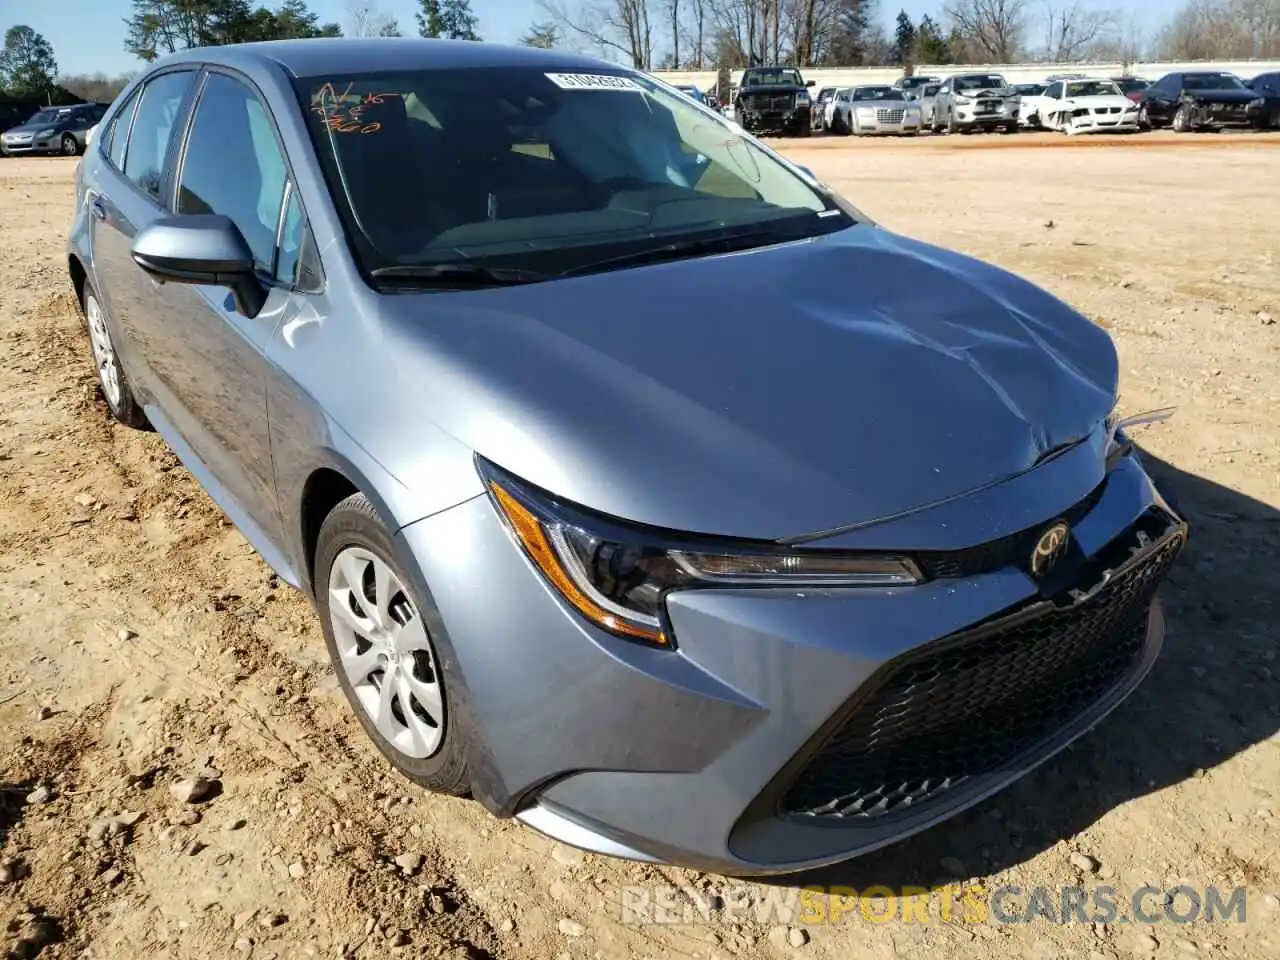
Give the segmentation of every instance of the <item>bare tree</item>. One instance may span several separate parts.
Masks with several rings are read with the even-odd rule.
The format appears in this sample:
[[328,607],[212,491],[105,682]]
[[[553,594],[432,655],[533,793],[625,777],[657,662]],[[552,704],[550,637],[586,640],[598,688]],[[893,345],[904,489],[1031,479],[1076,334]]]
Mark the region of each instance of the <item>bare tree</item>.
[[671,53],[671,61],[677,69],[680,65],[680,37],[681,33],[680,18],[680,0],[665,0],[669,19],[672,48]]
[[1052,62],[1063,63],[1084,59],[1102,44],[1110,40],[1118,33],[1119,17],[1114,10],[1092,8],[1082,4],[1080,0],[1047,0],[1045,7],[1046,29],[1045,57]]
[[707,15],[707,5],[706,0],[686,0],[692,12],[693,28],[691,38],[694,52],[689,64],[696,69],[702,69],[706,52],[705,47],[705,31]]
[[369,0],[348,0],[347,7],[348,29],[347,36],[360,37],[401,36],[400,30],[395,19],[381,10]]
[[538,6],[554,23],[560,26],[570,35],[580,39],[603,54],[623,54],[637,69],[650,70],[653,64],[653,34],[650,21],[649,0],[538,0]]
[[1016,60],[1024,45],[1028,0],[948,0],[943,6],[943,12],[964,41],[973,48],[974,52],[994,63],[1009,63]]
[[1179,59],[1270,58],[1280,56],[1280,0],[1187,0],[1175,14],[1159,37],[1157,48],[1162,56]]

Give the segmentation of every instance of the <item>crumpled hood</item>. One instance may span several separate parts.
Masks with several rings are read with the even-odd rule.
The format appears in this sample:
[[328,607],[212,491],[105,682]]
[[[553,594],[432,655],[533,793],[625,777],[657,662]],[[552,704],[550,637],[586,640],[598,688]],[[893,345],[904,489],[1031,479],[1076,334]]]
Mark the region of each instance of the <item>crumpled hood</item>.
[[385,298],[388,345],[397,362],[398,392],[415,410],[496,464],[561,497],[618,517],[669,529],[765,539],[791,537],[905,512],[1024,472],[1048,451],[1080,439],[1101,422],[1112,407],[1117,381],[1117,356],[1106,333],[1047,293],[997,268],[865,224],[811,241],[512,288]]
[[1137,104],[1122,95],[1110,94],[1102,94],[1100,95],[1067,97],[1064,102],[1072,104],[1077,107],[1084,108],[1120,107],[1125,110],[1131,107],[1136,109]]
[[1183,99],[1220,103],[1248,103],[1261,97],[1261,93],[1248,89],[1241,90],[1233,89],[1220,89],[1218,90],[1188,90],[1184,92]]

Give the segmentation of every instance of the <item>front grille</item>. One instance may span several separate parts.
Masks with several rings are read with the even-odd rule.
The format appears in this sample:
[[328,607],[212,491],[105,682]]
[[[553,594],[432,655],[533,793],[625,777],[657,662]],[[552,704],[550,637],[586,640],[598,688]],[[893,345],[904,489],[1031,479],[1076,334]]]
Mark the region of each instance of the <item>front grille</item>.
[[876,115],[877,123],[896,124],[900,124],[903,120],[905,113],[905,109],[878,109]]
[[[843,820],[868,820],[919,809],[975,776],[993,773],[1022,758],[1107,696],[1131,675],[1143,653],[1149,608],[1156,589],[1183,546],[1183,529],[1153,512],[1107,549],[1111,578],[1102,575],[1108,564],[1100,559],[1088,582],[1105,584],[1092,595],[1065,607],[1046,601],[940,641],[889,666],[819,749],[784,795],[780,805],[784,815]],[[1149,528],[1165,533],[1154,548]]]
[[776,94],[774,95],[756,95],[750,98],[749,102],[752,109],[759,112],[777,112],[789,110],[793,107],[793,94]]
[[[914,555],[922,571],[930,578],[959,578],[981,575],[1008,567],[1025,567],[1036,543],[1048,522],[1003,537],[968,548],[950,551],[920,551]],[[1086,497],[1071,507],[1060,517],[1073,527],[1082,520],[1101,498],[1106,489],[1105,481]]]

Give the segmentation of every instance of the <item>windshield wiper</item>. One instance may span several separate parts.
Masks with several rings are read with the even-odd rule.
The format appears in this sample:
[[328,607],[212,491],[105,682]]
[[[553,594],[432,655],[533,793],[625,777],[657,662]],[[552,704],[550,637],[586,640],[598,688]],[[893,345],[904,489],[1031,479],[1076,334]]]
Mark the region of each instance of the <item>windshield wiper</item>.
[[398,282],[410,286],[476,287],[493,286],[507,286],[534,283],[550,279],[548,275],[536,271],[518,268],[496,267],[465,263],[443,263],[439,264],[414,264],[387,266],[372,270],[371,275],[375,280]]
[[561,277],[607,271],[640,265],[685,259],[752,248],[804,238],[811,234],[805,233],[787,233],[772,231],[754,231],[754,232],[709,238],[674,241],[622,255],[584,263],[570,268],[561,273]]

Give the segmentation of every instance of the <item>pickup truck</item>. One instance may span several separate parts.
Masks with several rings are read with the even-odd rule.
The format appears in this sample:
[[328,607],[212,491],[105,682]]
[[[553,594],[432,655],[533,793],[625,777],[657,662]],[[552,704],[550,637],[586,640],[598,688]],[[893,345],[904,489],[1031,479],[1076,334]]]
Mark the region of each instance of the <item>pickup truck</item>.
[[813,81],[805,81],[797,69],[773,66],[749,68],[744,72],[734,104],[734,120],[748,132],[772,132],[793,136],[808,137],[811,132],[811,99],[808,88],[814,86]]

